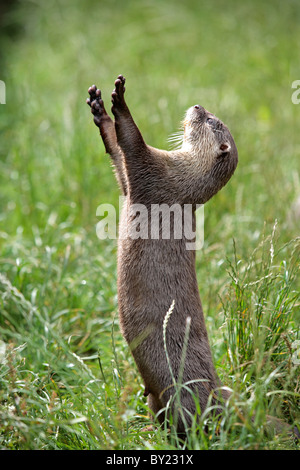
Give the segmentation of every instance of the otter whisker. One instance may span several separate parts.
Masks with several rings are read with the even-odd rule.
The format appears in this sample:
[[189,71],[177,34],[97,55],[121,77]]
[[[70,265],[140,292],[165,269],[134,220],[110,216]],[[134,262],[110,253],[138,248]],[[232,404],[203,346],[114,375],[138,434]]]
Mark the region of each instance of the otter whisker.
[[182,129],[178,131],[174,133],[173,133],[169,136],[167,140],[172,150],[177,150],[181,148],[183,143],[184,135],[184,130]]

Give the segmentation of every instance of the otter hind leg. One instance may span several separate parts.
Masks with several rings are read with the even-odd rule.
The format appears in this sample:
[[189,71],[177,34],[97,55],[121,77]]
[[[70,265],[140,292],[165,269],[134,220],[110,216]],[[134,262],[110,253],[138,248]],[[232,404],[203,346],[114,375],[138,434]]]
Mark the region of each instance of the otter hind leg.
[[151,412],[152,417],[157,419],[157,421],[161,424],[163,424],[165,420],[165,413],[163,412],[158,412],[164,408],[164,407],[160,400],[155,397],[152,393],[149,393],[148,397],[147,397],[149,409],[150,409],[152,413]]

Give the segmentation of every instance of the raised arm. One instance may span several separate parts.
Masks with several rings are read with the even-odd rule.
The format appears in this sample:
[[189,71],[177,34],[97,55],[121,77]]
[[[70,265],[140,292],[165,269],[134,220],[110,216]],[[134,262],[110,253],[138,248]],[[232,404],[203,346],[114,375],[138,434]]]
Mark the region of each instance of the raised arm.
[[101,97],[101,91],[94,85],[88,89],[90,97],[86,100],[88,105],[91,107],[91,111],[94,116],[94,122],[99,129],[105,148],[106,152],[111,156],[113,164],[115,168],[116,177],[123,194],[127,195],[127,181],[123,158],[123,154],[118,144],[115,129],[115,125],[113,121],[107,113],[105,109],[103,101]]
[[131,159],[133,155],[140,157],[144,155],[147,149],[147,147],[139,130],[132,117],[124,98],[125,88],[125,78],[120,74],[115,82],[115,88],[112,94],[112,112],[115,118],[115,127],[118,143],[127,158]]
[[115,127],[118,144],[122,150],[124,155],[124,160],[129,189],[132,199],[138,202],[148,203],[160,202],[162,199],[162,193],[167,177],[167,163],[166,161],[167,153],[154,149],[146,144],[137,126],[134,121],[124,98],[125,88],[125,78],[120,74],[115,82],[115,88],[112,93],[112,112],[115,118]]

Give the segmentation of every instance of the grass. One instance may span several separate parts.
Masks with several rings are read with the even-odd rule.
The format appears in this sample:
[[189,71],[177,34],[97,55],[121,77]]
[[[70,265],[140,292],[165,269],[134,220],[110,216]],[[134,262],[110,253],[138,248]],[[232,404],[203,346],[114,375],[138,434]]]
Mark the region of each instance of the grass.
[[294,346],[299,339],[299,216],[296,202],[300,192],[299,163],[299,106],[291,104],[292,82],[298,78],[298,29],[300,9],[296,1],[242,2],[215,0],[209,2],[165,0],[78,2],[52,0],[45,2],[18,1],[2,16],[0,80],[6,83],[6,105],[0,105],[0,224],[1,264],[0,287],[0,447],[6,449],[174,449],[178,447],[176,436],[167,437],[165,430],[147,431],[148,419],[142,384],[131,356],[118,328],[116,288],[116,240],[98,240],[96,233],[96,208],[103,202],[117,205],[119,194],[111,168],[85,102],[88,86],[95,82],[101,88],[108,108],[114,79],[121,72],[127,77],[127,100],[146,141],[153,146],[166,147],[167,137],[176,130],[186,108],[198,102],[228,123],[237,143],[240,159],[237,171],[228,185],[205,206],[205,245],[197,255],[198,281],[216,367],[223,383],[234,390],[234,398],[224,411],[224,420],[219,424],[208,420],[209,434],[191,432],[186,449],[294,449],[296,443],[285,437],[264,435],[263,428],[267,414],[281,415],[287,422],[299,421],[299,368]]

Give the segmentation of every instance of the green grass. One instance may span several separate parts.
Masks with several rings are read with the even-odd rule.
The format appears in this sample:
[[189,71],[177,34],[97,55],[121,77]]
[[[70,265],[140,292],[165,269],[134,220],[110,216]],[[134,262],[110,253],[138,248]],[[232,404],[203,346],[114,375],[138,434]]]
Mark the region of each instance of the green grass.
[[152,146],[167,147],[167,137],[176,130],[185,110],[193,104],[200,103],[227,123],[237,142],[240,159],[236,173],[230,182],[205,208],[205,246],[197,255],[197,271],[200,291],[216,366],[223,383],[234,390],[234,398],[227,406],[222,423],[209,422],[209,434],[192,432],[186,445],[187,449],[295,449],[293,440],[279,436],[265,436],[263,429],[267,414],[280,415],[288,422],[299,421],[299,367],[295,362],[295,341],[299,339],[299,217],[295,204],[300,193],[299,160],[299,105],[293,105],[291,84],[298,76],[298,29],[300,9],[296,1],[279,2],[187,1],[52,1],[42,2],[18,1],[2,18],[0,79],[6,83],[6,105],[0,105],[0,242],[1,246],[0,305],[0,448],[11,449],[172,449],[179,447],[175,436],[168,438],[164,430],[146,431],[149,422],[141,379],[118,327],[116,287],[116,240],[98,240],[96,233],[96,208],[102,203],[118,204],[119,192],[108,160],[86,104],[87,88],[94,83],[101,88],[108,109],[114,80],[119,73],[126,75],[128,104],[147,142]]

